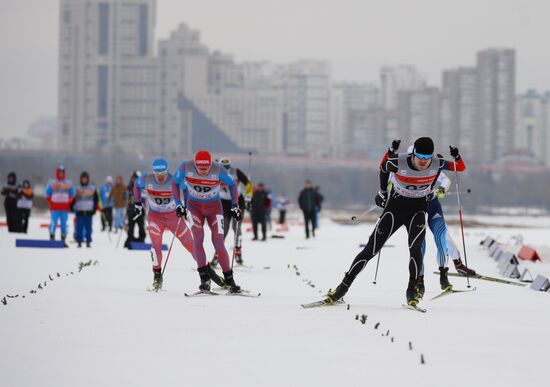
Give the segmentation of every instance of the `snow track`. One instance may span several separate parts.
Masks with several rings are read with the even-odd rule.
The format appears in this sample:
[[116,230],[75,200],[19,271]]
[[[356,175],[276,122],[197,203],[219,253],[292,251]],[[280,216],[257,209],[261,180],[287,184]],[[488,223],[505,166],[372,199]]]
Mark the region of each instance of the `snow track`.
[[[261,298],[229,297],[184,297],[184,293],[198,288],[199,274],[188,269],[194,261],[176,241],[164,279],[165,292],[153,293],[143,290],[153,282],[148,252],[132,252],[111,246],[106,234],[95,231],[93,249],[71,247],[63,250],[15,249],[14,236],[0,230],[0,295],[27,294],[26,298],[0,305],[1,386],[197,386],[205,384],[231,386],[397,386],[513,386],[545,383],[550,319],[550,294],[482,281],[476,282],[477,292],[428,300],[440,292],[437,276],[426,275],[426,294],[421,304],[429,313],[414,313],[403,308],[408,274],[408,256],[405,231],[401,230],[388,242],[396,247],[382,250],[377,286],[372,284],[376,259],[361,273],[345,297],[348,307],[301,309],[301,304],[321,299],[328,289],[336,287],[374,225],[343,226],[324,221],[315,239],[304,240],[302,228],[291,228],[285,239],[271,239],[267,242],[252,242],[246,233],[243,237],[243,259],[254,268],[236,271],[235,278],[242,287],[263,293]],[[498,276],[495,264],[478,244],[482,234],[518,234],[518,230],[477,230],[467,230],[468,263],[481,274]],[[76,275],[56,277],[46,289],[29,296],[29,291],[53,274],[78,272],[78,263],[91,260],[101,263]],[[429,234],[425,273],[432,273],[436,267],[435,249]],[[529,242],[548,234],[548,229],[520,230]],[[31,219],[30,237],[47,237],[38,227],[39,219]],[[449,278],[457,288],[466,288],[465,278]],[[458,237],[458,228],[451,228],[454,237]]]

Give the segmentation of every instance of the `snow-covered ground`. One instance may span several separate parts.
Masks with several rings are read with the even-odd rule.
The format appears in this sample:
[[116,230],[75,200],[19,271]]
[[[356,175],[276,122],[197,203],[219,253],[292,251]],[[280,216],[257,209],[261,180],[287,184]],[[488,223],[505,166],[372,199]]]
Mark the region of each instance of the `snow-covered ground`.
[[[252,242],[248,233],[244,236],[244,259],[253,269],[236,269],[236,281],[244,287],[262,292],[261,298],[227,297],[184,298],[183,293],[196,289],[200,281],[191,256],[176,242],[165,275],[165,291],[157,294],[144,291],[152,282],[149,253],[115,249],[116,234],[111,244],[106,234],[95,231],[93,249],[77,249],[73,243],[68,249],[15,249],[15,236],[0,227],[0,296],[20,294],[18,298],[7,298],[7,305],[0,305],[0,386],[207,386],[488,386],[548,385],[550,379],[547,369],[550,344],[550,293],[538,293],[527,288],[471,280],[477,291],[429,301],[439,291],[438,276],[426,274],[427,294],[421,305],[428,309],[426,315],[403,309],[408,259],[405,230],[400,230],[383,250],[377,286],[373,284],[375,260],[362,272],[345,298],[350,305],[304,310],[299,304],[318,300],[327,289],[337,285],[374,225],[343,226],[324,219],[315,239],[305,241],[302,227],[293,226],[283,239],[271,239],[267,242]],[[467,229],[468,264],[485,275],[498,276],[496,264],[478,244],[488,234],[506,241],[512,236],[522,233],[526,243],[548,243],[549,228]],[[436,270],[434,239],[429,234],[425,273]],[[38,226],[44,219],[32,218],[29,237],[46,238],[48,232]],[[533,272],[548,272],[549,262],[530,265]],[[450,278],[456,288],[466,288],[466,280]],[[78,273],[79,262],[99,261]],[[456,241],[460,241],[457,227],[450,228]],[[40,283],[43,288],[35,294],[28,293]],[[355,318],[367,314],[365,325]]]

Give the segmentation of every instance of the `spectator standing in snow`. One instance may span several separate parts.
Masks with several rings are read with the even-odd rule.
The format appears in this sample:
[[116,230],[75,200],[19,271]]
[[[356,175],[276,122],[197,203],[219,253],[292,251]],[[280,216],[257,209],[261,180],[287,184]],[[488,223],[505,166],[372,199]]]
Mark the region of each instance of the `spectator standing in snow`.
[[17,205],[17,201],[19,188],[17,184],[17,181],[15,172],[10,172],[7,177],[6,183],[4,185],[1,192],[4,197],[5,195],[4,206],[6,217],[9,232],[19,232],[18,222]]
[[34,194],[29,180],[24,180],[20,191],[18,196],[17,205],[19,226],[19,230],[23,233],[27,233],[28,229],[28,224],[31,211],[33,203]]
[[266,218],[267,210],[270,205],[268,195],[266,191],[263,183],[259,183],[255,189],[252,198],[251,203],[251,207],[250,211],[253,228],[254,236],[253,240],[258,240],[258,225],[261,225],[262,235],[262,241],[266,241]]
[[318,198],[317,194],[312,185],[310,180],[306,180],[304,189],[300,193],[298,198],[298,202],[299,206],[303,213],[304,217],[305,231],[306,235],[306,239],[308,239],[310,235],[310,230],[309,226],[311,223],[311,229],[313,238],[315,235],[315,211],[319,204]]
[[127,201],[126,192],[126,188],[124,185],[122,176],[117,176],[115,184],[112,189],[108,197],[108,201],[113,199],[114,211],[114,223],[115,233],[124,228],[124,218],[126,205]]
[[92,221],[97,209],[99,200],[95,184],[91,183],[90,182],[89,174],[85,171],[80,174],[80,185],[76,186],[76,194],[73,209],[76,215],[76,240],[78,244],[78,248],[82,246],[82,242],[85,241],[87,247],[91,247],[92,237]]
[[111,232],[112,231],[113,203],[112,196],[109,200],[110,193],[113,187],[113,179],[111,176],[107,176],[104,183],[99,190],[100,208],[102,212],[101,220],[102,226],[102,231],[106,231],[105,230],[108,225],[108,231]]
[[279,213],[279,223],[280,225],[284,225],[286,221],[286,217],[287,207],[289,203],[289,200],[285,193],[283,192],[279,197],[277,201],[277,206]]

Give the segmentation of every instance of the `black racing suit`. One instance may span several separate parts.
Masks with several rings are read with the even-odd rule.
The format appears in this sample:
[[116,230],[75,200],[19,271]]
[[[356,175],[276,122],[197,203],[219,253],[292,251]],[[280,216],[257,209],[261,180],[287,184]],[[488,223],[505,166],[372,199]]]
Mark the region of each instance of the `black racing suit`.
[[[237,232],[236,228],[237,224],[234,215],[231,211],[232,201],[228,200],[221,199],[223,209],[224,221],[224,241],[228,234],[231,227],[235,233]],[[249,183],[249,179],[241,170],[237,168],[236,170],[237,178],[235,182],[237,184],[243,183],[246,187]],[[238,200],[238,204],[242,214],[244,214],[246,202],[244,196],[240,193]],[[238,246],[240,248],[240,240],[237,240]]]
[[[422,272],[423,259],[421,247],[425,237],[425,221],[429,197],[411,198],[402,196],[392,189],[389,193],[387,204],[374,229],[365,248],[357,255],[346,275],[349,286],[371,259],[378,253],[389,237],[403,225],[407,226],[409,251],[409,281],[416,281]],[[380,167],[380,191],[384,192],[387,190],[390,174],[398,172],[398,157],[386,157]],[[440,164],[435,178],[432,184],[432,188],[441,170],[454,170],[455,164],[458,171],[464,170],[464,162],[459,159],[457,163],[446,161],[438,154]],[[413,170],[412,155],[408,155],[407,162]]]

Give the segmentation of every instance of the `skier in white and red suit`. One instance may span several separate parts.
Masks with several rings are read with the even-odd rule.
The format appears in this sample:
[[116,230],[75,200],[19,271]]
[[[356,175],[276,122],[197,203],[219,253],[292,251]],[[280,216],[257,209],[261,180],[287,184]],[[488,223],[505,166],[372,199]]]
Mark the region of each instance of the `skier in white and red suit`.
[[[194,256],[193,238],[185,222],[179,221],[176,212],[176,204],[172,192],[173,177],[168,171],[168,165],[166,160],[160,158],[154,160],[152,166],[153,174],[146,174],[140,177],[134,184],[134,194],[135,200],[134,207],[136,216],[143,216],[143,199],[140,191],[145,190],[147,194],[147,203],[149,208],[148,215],[148,229],[152,244],[151,255],[153,266],[154,277],[153,288],[159,290],[162,286],[163,279],[161,270],[163,257],[162,254],[162,237],[165,230],[172,232],[180,241],[185,248]],[[225,286],[223,280],[213,272],[211,275],[214,281],[221,286]]]
[[[242,213],[238,205],[238,191],[234,179],[220,163],[213,162],[211,154],[206,150],[198,150],[195,155],[194,160],[183,161],[175,173],[172,188],[177,207],[176,211],[178,216],[183,216],[190,220],[194,243],[194,255],[198,265],[198,270],[201,281],[200,290],[210,290],[210,278],[208,274],[208,267],[203,243],[204,237],[203,223],[207,222],[212,234],[212,241],[220,264],[222,268],[225,282],[231,293],[240,293],[241,289],[234,281],[232,269],[227,251],[224,245],[224,233],[223,210],[220,198],[220,186],[222,182],[228,187],[232,201],[231,210],[237,222],[242,219]],[[181,202],[180,189],[184,191],[184,201]]]

